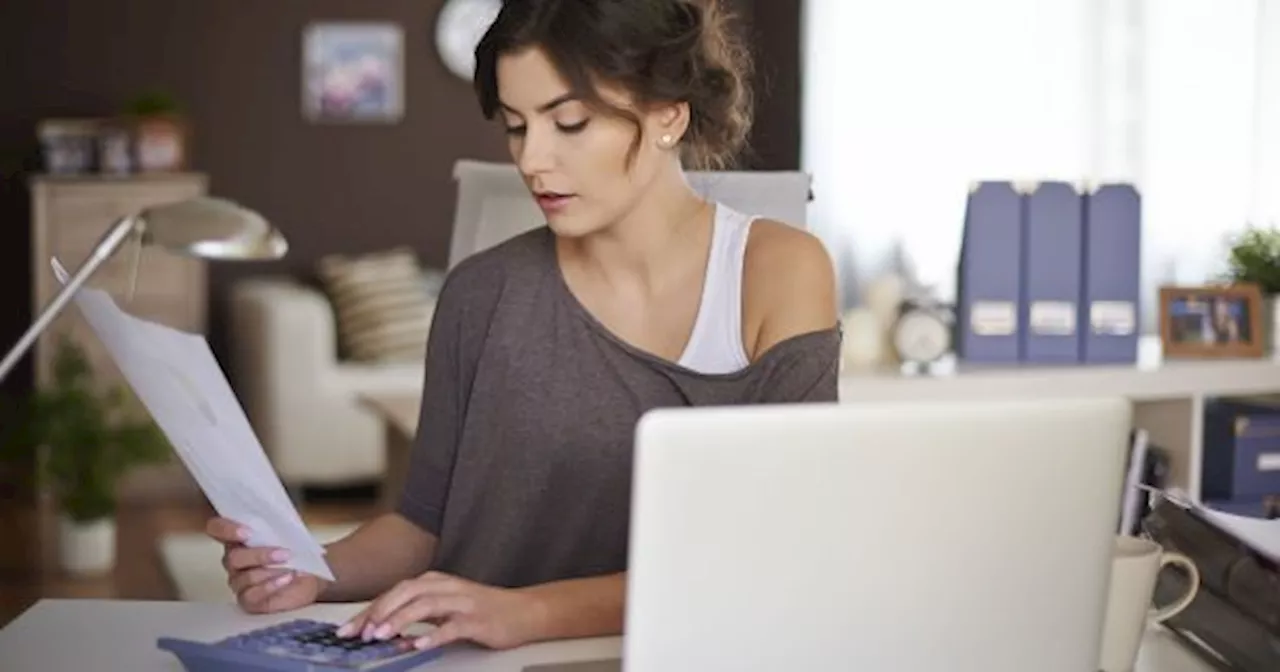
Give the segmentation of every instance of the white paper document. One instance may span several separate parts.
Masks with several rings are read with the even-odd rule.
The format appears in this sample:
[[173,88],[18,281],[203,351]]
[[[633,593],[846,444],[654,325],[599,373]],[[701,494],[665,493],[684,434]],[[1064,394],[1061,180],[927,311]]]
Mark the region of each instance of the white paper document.
[[[251,531],[245,545],[280,547],[289,550],[290,558],[281,565],[333,581],[334,577],[324,558],[324,549],[307,530],[264,451],[205,338],[135,317],[121,310],[107,292],[82,286],[74,297],[75,304],[220,516],[239,522]],[[51,262],[58,280],[65,285],[70,276],[55,257]]]

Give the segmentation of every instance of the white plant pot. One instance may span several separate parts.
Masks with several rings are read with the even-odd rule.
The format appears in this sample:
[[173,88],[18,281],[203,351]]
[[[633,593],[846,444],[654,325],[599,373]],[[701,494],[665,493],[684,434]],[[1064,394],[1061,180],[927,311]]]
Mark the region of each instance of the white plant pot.
[[59,558],[62,569],[69,573],[84,576],[101,575],[109,572],[114,568],[116,553],[116,522],[114,518],[109,517],[87,522],[76,522],[62,515],[59,521]]

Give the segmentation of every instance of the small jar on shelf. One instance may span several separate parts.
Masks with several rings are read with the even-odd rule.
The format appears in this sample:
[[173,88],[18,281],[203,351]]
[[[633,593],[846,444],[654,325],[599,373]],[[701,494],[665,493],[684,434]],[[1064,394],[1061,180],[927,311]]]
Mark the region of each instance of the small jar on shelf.
[[95,157],[95,148],[98,129],[98,121],[91,119],[47,119],[38,124],[37,135],[41,146],[44,166],[48,173],[56,175],[78,175],[93,172]]

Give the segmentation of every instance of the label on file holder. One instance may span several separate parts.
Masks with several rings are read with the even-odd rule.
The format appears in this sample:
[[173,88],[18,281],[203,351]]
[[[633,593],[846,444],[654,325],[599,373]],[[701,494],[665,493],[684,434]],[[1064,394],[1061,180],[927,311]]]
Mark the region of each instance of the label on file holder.
[[1029,318],[1029,327],[1032,333],[1044,335],[1070,335],[1075,333],[1076,327],[1076,311],[1074,303],[1061,301],[1041,301],[1032,303]]
[[1096,301],[1090,305],[1090,320],[1092,333],[1100,335],[1128,336],[1136,332],[1136,316],[1133,302],[1117,301]]
[[970,319],[971,330],[975,335],[984,336],[1004,336],[1015,335],[1017,328],[1017,315],[1016,304],[1012,302],[985,301],[974,303],[971,310]]
[[1263,453],[1258,456],[1257,461],[1257,471],[1273,471],[1280,470],[1280,453]]

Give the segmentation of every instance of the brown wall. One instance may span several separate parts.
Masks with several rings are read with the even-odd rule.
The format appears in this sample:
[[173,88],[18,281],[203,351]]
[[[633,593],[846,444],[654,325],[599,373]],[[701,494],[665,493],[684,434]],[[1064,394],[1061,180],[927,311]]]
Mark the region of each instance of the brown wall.
[[[143,89],[168,90],[183,102],[193,127],[192,165],[210,175],[212,191],[259,210],[282,229],[292,243],[288,258],[270,265],[211,267],[211,343],[221,351],[224,289],[238,277],[263,272],[308,272],[318,256],[335,251],[356,252],[406,244],[418,250],[426,264],[442,265],[446,258],[455,197],[449,169],[458,158],[507,160],[501,135],[480,117],[468,84],[451,76],[437,60],[432,39],[433,21],[443,0],[274,0],[254,3],[223,0],[8,0],[0,3],[0,42],[11,56],[0,61],[0,207],[0,349],[14,343],[30,319],[28,214],[22,168],[37,168],[34,125],[42,117],[109,115]],[[316,126],[301,118],[299,67],[302,28],[312,20],[387,19],[403,25],[406,44],[406,117],[391,126]],[[740,0],[739,6],[750,21],[760,63],[754,168],[795,168],[799,161],[799,0]],[[29,386],[29,367],[4,386],[13,389]]]

